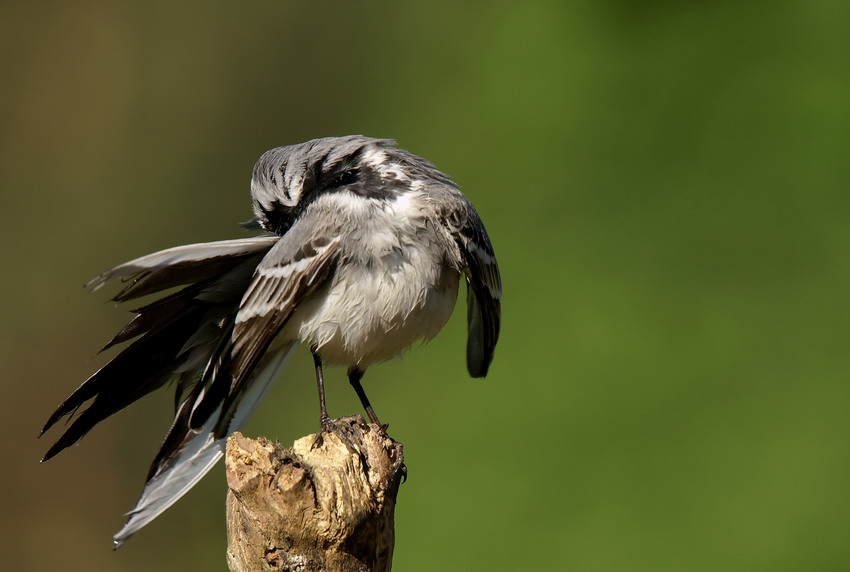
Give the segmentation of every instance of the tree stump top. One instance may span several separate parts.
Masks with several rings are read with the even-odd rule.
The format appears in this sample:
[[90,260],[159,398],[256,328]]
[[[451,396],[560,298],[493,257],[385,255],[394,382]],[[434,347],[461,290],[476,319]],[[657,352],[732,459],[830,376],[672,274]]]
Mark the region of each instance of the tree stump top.
[[226,470],[229,490],[227,498],[228,564],[233,571],[248,572],[263,570],[320,571],[390,571],[394,541],[394,509],[399,485],[404,474],[402,445],[389,438],[381,428],[356,416],[335,420],[336,431],[303,437],[285,449],[265,438],[249,439],[236,432],[227,441]]

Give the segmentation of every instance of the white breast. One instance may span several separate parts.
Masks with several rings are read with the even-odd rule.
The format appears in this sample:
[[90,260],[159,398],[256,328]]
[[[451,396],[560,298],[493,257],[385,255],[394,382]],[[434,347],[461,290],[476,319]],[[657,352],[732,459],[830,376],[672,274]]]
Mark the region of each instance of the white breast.
[[333,364],[358,366],[364,369],[372,363],[394,358],[418,339],[427,340],[435,336],[448,320],[456,302],[460,274],[448,264],[447,255],[431,223],[422,214],[422,196],[415,191],[402,196],[396,201],[376,208],[377,202],[357,201],[358,208],[369,212],[351,213],[351,222],[355,227],[345,242],[343,256],[330,283],[301,304],[282,333],[282,337],[298,340],[318,348],[323,361]]

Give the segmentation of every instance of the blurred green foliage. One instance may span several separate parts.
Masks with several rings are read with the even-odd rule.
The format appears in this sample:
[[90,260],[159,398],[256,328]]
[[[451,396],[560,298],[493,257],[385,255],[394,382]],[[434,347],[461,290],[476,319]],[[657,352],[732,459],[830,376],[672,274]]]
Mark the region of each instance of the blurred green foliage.
[[[410,478],[399,494],[395,566],[399,570],[750,571],[850,570],[850,453],[848,325],[850,281],[850,3],[824,0],[760,3],[726,2],[307,2],[294,0],[147,2],[3,3],[0,21],[0,174],[4,317],[0,323],[4,508],[0,513],[1,568],[12,570],[224,570],[224,480],[220,469],[115,554],[109,538],[121,525],[170,417],[171,395],[153,396],[105,423],[74,448],[42,467],[36,462],[49,444],[33,437],[51,409],[104,360],[87,360],[128,316],[79,288],[89,277],[118,262],[170,245],[240,236],[236,223],[250,217],[247,184],[253,162],[268,148],[320,136],[358,133],[393,138],[452,174],[478,207],[496,246],[505,284],[503,336],[488,380],[467,380],[463,364],[463,311],[435,341],[368,373],[365,382],[376,408],[406,449]],[[317,407],[308,358],[300,354],[245,432],[292,440],[317,429]],[[336,416],[360,411],[341,371],[330,371],[330,404]]]

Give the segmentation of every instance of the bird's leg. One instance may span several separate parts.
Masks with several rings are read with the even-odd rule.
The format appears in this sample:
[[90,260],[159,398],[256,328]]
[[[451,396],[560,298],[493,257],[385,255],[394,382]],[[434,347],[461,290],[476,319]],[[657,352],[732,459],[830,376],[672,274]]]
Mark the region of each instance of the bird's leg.
[[322,431],[316,435],[312,447],[314,449],[322,446],[324,442],[323,433],[335,433],[349,449],[353,451],[358,451],[358,449],[352,441],[332,419],[328,416],[325,395],[322,362],[316,347],[312,347],[311,351],[314,361],[320,406],[320,423]]
[[315,346],[310,348],[314,362],[317,386],[319,395],[320,413],[320,424],[323,431],[334,431],[334,426],[328,414],[326,404],[322,362]]
[[361,384],[361,380],[364,374],[363,370],[353,366],[349,368],[348,373],[349,382],[354,389],[371,422],[381,427],[385,433],[388,425],[382,424],[375,413],[365,392]]

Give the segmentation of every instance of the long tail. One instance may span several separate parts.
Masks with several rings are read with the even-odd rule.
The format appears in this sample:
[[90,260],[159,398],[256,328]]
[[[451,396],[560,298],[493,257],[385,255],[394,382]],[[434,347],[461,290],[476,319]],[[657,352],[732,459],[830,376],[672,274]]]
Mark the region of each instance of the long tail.
[[231,420],[221,420],[221,407],[209,402],[219,399],[206,393],[217,376],[229,375],[226,366],[235,312],[259,261],[278,239],[274,235],[190,245],[160,251],[123,264],[93,279],[88,285],[96,289],[111,279],[120,278],[129,283],[112,299],[121,302],[180,286],[179,290],[133,311],[136,315],[103,349],[125,342],[130,342],[121,352],[88,379],[61,404],[45,423],[42,434],[67,414],[74,421],[44,456],[45,461],[79,440],[99,422],[172,380],[176,382],[175,419],[153,463],[143,492],[126,525],[115,537],[116,547],[170,506],[194,485],[222,455],[226,435],[221,434],[220,427],[225,424],[228,434],[240,427],[255,408],[284,364],[292,348],[290,344],[272,352],[260,363]]
[[[135,506],[128,514],[129,518],[126,524],[114,537],[114,545],[117,549],[131,536],[167,509],[193,487],[215,464],[224,455],[226,438],[215,439],[214,429],[221,410],[220,406],[198,430],[189,429],[185,423],[174,423],[166,441],[176,433],[180,442],[178,450],[162,460],[161,466],[148,478],[143,491]],[[242,398],[228,429],[228,435],[242,426],[258,405],[287,361],[296,344],[290,344],[266,357],[265,364],[260,366],[260,371],[255,377],[250,388]],[[180,407],[190,414],[194,404],[187,400]],[[176,418],[182,421],[181,411]]]

